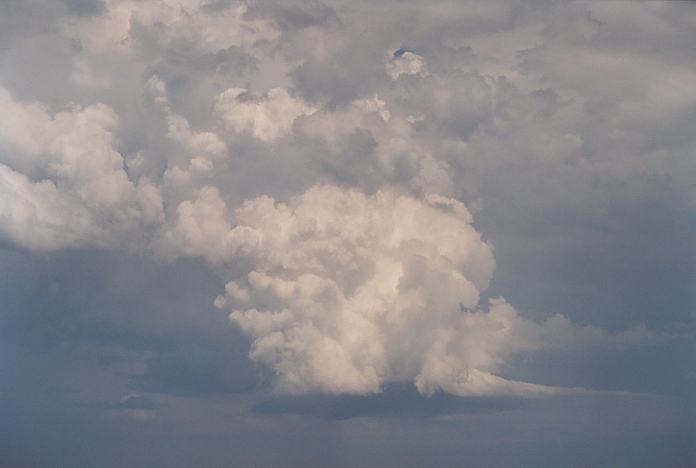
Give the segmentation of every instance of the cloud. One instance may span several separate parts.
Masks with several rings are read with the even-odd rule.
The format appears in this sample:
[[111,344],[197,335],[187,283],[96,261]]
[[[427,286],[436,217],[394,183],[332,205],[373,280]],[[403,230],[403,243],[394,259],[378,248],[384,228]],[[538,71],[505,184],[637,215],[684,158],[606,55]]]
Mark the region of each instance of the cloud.
[[[252,342],[251,357],[274,374],[278,391],[372,394],[394,383],[411,382],[425,395],[443,391],[459,395],[543,395],[564,393],[561,389],[507,379],[507,365],[526,352],[578,349],[604,343],[649,343],[656,334],[635,324],[653,312],[603,314],[596,303],[564,305],[558,291],[576,285],[549,273],[535,286],[511,264],[532,258],[541,268],[579,258],[600,265],[617,246],[645,231],[647,220],[667,204],[675,209],[654,225],[670,225],[694,197],[690,179],[692,139],[686,127],[693,109],[693,68],[679,48],[668,57],[621,39],[632,35],[622,13],[641,22],[650,38],[684,46],[674,11],[643,5],[627,7],[552,7],[532,16],[521,2],[460,8],[453,5],[267,6],[193,0],[140,2],[128,1],[71,2],[42,17],[41,40],[13,42],[1,78],[9,84],[0,90],[0,235],[16,246],[41,251],[91,246],[138,250],[165,262],[184,257],[203,258],[228,286],[217,302]],[[554,296],[572,320],[554,314],[560,307],[542,307],[534,321],[501,298],[481,306],[479,297],[504,295],[517,305],[516,289],[540,301]],[[36,54],[48,42],[55,48],[53,73],[35,73],[43,62],[22,63],[18,57]],[[495,264],[492,247],[481,235],[495,240],[504,279],[488,291]],[[691,251],[684,241],[665,244],[665,258]],[[645,248],[625,247],[626,259],[644,258]],[[166,360],[163,376],[180,372]],[[626,330],[622,334],[579,322]],[[683,230],[663,239],[687,238]],[[603,79],[587,73],[600,69]],[[615,293],[616,302],[630,295]]]
[[[313,149],[321,172],[328,174],[338,183],[347,183],[371,192],[383,186],[406,187],[415,193],[431,192],[449,196],[453,194],[451,167],[448,161],[431,153],[438,145],[427,143],[402,108],[392,113],[388,101],[375,94],[332,109],[323,109],[298,121],[295,128],[296,134],[293,143]],[[396,98],[396,106],[402,103]]]
[[230,258],[235,249],[235,242],[227,216],[225,203],[220,197],[219,191],[214,187],[203,187],[194,201],[184,201],[177,207],[175,222],[154,240],[153,245],[156,253],[163,258],[175,258],[181,256],[196,256],[203,257],[212,263],[219,263]]
[[213,52],[227,49],[233,46],[251,46],[257,41],[277,39],[278,33],[272,22],[260,19],[244,19],[247,8],[243,3],[231,8],[212,8],[206,0],[187,0],[183,1],[157,0],[145,3],[129,0],[106,0],[103,4],[103,14],[93,17],[66,17],[61,22],[64,35],[79,39],[82,45],[92,52],[118,51],[124,53],[137,49],[138,39],[134,33],[140,26],[157,33],[157,42],[163,45],[192,44],[202,52]]
[[528,0],[399,2],[183,0],[0,0],[0,376],[0,448],[5,464],[16,466],[317,466],[506,466],[567,466],[580,459],[597,466],[686,466],[693,460],[695,252],[693,219],[696,206],[694,8],[687,2],[537,2]]
[[[90,241],[99,242],[106,234],[99,231],[92,221],[89,212],[82,207],[71,202],[70,198],[60,193],[52,181],[32,182],[23,175],[4,165],[0,165],[0,215],[2,222],[0,231],[4,237],[26,248],[38,250],[54,249]],[[65,222],[68,215],[73,222]]]
[[[235,212],[236,227],[226,234],[232,255],[249,257],[254,268],[243,281],[228,283],[225,296],[217,300],[217,306],[232,308],[231,319],[255,340],[250,356],[272,368],[278,377],[277,387],[290,392],[323,391],[331,393],[367,393],[379,391],[383,382],[413,376],[420,366],[419,357],[431,347],[431,335],[441,326],[449,326],[451,313],[460,313],[460,307],[475,307],[479,292],[487,286],[494,264],[491,248],[471,226],[471,216],[464,206],[454,200],[433,196],[423,201],[382,191],[371,197],[355,191],[326,186],[314,188],[282,205],[267,197],[250,200]],[[424,341],[412,336],[418,327],[423,327]],[[413,352],[404,353],[403,346],[409,346]]]
[[219,159],[225,156],[228,149],[216,133],[192,130],[188,121],[183,117],[172,110],[170,106],[167,91],[166,83],[155,75],[148,79],[145,88],[148,92],[150,96],[162,109],[165,115],[167,126],[167,136],[171,139],[181,144],[184,148],[192,157],[196,157],[210,159]]
[[[158,75],[153,75],[147,81],[145,88],[148,96],[160,109],[165,119],[167,139],[174,143],[167,158],[167,167],[163,175],[163,189],[170,194],[180,192],[185,193],[198,183],[207,180],[214,173],[216,169],[224,171],[225,160],[228,152],[228,147],[216,133],[212,131],[192,129],[188,120],[172,109],[168,94],[166,83]],[[132,172],[138,173],[145,160],[142,155],[138,155],[127,162]]]
[[113,404],[113,407],[117,409],[128,410],[144,410],[148,411],[156,409],[158,405],[148,397],[136,394],[129,394],[124,396],[117,402]]
[[86,107],[76,106],[51,114],[46,108],[35,102],[25,103],[14,100],[7,90],[0,88],[0,147],[2,151],[0,158],[0,213],[4,222],[0,224],[0,234],[27,248],[41,250],[80,245],[107,245],[139,228],[140,224],[158,222],[163,218],[161,197],[156,187],[147,178],[133,184],[125,170],[123,158],[115,148],[113,132],[118,124],[118,117],[109,106],[97,104]]
[[385,65],[387,73],[392,80],[396,80],[403,75],[418,75],[423,76],[426,72],[426,66],[423,57],[410,51],[404,51],[400,49],[394,53],[392,59]]
[[494,374],[508,358],[522,352],[557,346],[587,345],[607,340],[606,332],[592,327],[578,328],[560,315],[538,323],[523,318],[503,299],[492,300],[488,311],[478,309],[479,295],[488,287],[495,264],[491,247],[472,226],[472,216],[463,204],[453,199],[432,195],[418,199],[383,190],[371,196],[333,186],[318,186],[281,204],[266,196],[250,200],[233,212],[234,226],[214,223],[205,236],[189,232],[184,219],[199,206],[206,219],[220,219],[224,206],[213,189],[202,189],[196,204],[180,207],[182,217],[172,236],[182,235],[182,248],[193,252],[196,245],[207,258],[251,265],[245,277],[227,283],[225,295],[216,298],[216,306],[231,310],[230,317],[253,341],[250,357],[273,370],[277,391],[292,393],[316,392],[361,394],[378,393],[388,383],[412,381],[424,395],[442,391],[461,396],[504,395],[539,396],[581,392],[507,380]]
[[376,95],[375,94],[372,98],[359,99],[353,102],[353,105],[363,112],[368,113],[376,112],[384,121],[388,121],[390,119],[391,115],[389,111],[386,107],[385,102]]
[[376,417],[406,419],[414,419],[467,414],[486,414],[514,410],[532,404],[533,400],[521,398],[492,398],[488,397],[478,398],[474,397],[462,398],[441,392],[424,398],[413,385],[391,385],[386,387],[382,393],[367,395],[322,395],[312,394],[301,396],[275,396],[254,406],[253,411],[258,414],[274,414],[281,413],[307,415],[325,419],[340,420],[363,417]]
[[239,133],[246,132],[263,141],[272,141],[286,134],[291,130],[293,123],[298,117],[314,113],[317,109],[291,96],[285,88],[273,88],[258,100],[246,95],[247,90],[243,88],[230,88],[219,95],[216,101],[215,110],[226,128]]

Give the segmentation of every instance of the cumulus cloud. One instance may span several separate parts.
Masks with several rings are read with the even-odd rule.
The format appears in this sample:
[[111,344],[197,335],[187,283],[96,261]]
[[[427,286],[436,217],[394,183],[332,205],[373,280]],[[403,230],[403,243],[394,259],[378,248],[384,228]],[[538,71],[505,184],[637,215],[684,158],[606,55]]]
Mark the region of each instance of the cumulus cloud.
[[388,121],[392,115],[386,107],[386,103],[376,95],[372,96],[374,97],[368,98],[355,100],[352,104],[365,113],[370,113],[374,112],[378,114],[384,121]]
[[51,115],[45,107],[35,102],[27,103],[16,101],[7,90],[0,88],[0,173],[3,195],[0,199],[0,211],[3,221],[0,225],[0,232],[15,242],[27,248],[52,249],[81,244],[107,245],[117,237],[135,229],[142,223],[160,222],[162,218],[162,201],[155,186],[147,178],[134,185],[125,171],[123,157],[115,150],[113,132],[118,124],[118,117],[109,106],[97,104],[83,108],[77,105]]
[[[59,192],[54,183],[48,180],[33,182],[23,175],[0,163],[0,220],[2,220],[0,231],[4,237],[19,245],[30,249],[43,250],[54,249],[77,244],[91,238],[100,239],[105,235],[94,226],[89,213],[84,207],[70,202],[70,198]],[[68,217],[71,221],[67,222]]]
[[204,257],[212,263],[218,263],[231,258],[230,253],[234,251],[233,238],[230,232],[231,227],[227,219],[226,206],[216,188],[208,186],[201,189],[194,201],[185,201],[178,205],[174,222],[154,240],[153,245],[156,253],[163,258],[175,258],[181,256],[195,256]]
[[263,141],[272,141],[288,133],[291,129],[296,118],[305,115],[311,115],[317,109],[290,95],[285,88],[273,88],[260,98],[256,99],[247,95],[247,90],[243,88],[230,88],[219,95],[216,101],[215,110],[226,128],[239,133],[246,132]]
[[370,97],[360,98],[333,109],[322,109],[296,123],[297,142],[309,147],[320,146],[321,152],[315,157],[321,161],[321,168],[335,177],[340,182],[348,181],[354,185],[370,191],[386,185],[409,188],[414,192],[430,192],[448,196],[453,195],[451,169],[448,161],[434,156],[431,151],[437,147],[419,135],[407,116],[391,112],[387,101],[376,94]]
[[254,339],[252,357],[270,366],[278,375],[280,388],[290,391],[376,392],[386,380],[413,372],[413,358],[429,346],[411,343],[414,352],[409,357],[398,350],[429,311],[435,324],[446,322],[448,313],[477,304],[479,290],[487,286],[494,263],[490,247],[470,225],[470,215],[464,206],[450,199],[432,197],[424,202],[386,192],[369,197],[357,192],[327,186],[314,188],[286,204],[277,204],[270,198],[252,199],[234,213],[238,226],[229,232],[239,253],[254,258],[255,269],[242,281],[228,283],[226,296],[219,298],[216,304],[233,308],[231,319]]
[[244,18],[247,8],[243,3],[230,8],[216,8],[207,0],[158,0],[146,2],[127,0],[106,0],[104,4],[103,13],[94,17],[69,17],[64,19],[61,24],[65,35],[79,39],[82,45],[90,51],[99,52],[114,50],[126,53],[137,47],[137,28],[143,27],[157,32],[157,40],[161,45],[192,44],[202,52],[213,52],[226,49],[233,46],[249,46],[258,41],[276,39],[279,32],[269,20]]
[[423,76],[426,72],[426,66],[423,57],[413,52],[401,49],[400,48],[386,64],[386,71],[392,80],[396,80],[403,75],[418,75]]
[[[169,100],[166,83],[157,75],[153,75],[147,81],[145,88],[149,98],[160,108],[165,119],[168,140],[176,143],[180,154],[172,153],[167,157],[167,168],[164,173],[163,178],[165,190],[175,191],[195,184],[196,180],[204,180],[209,177],[217,166],[224,165],[228,150],[227,146],[217,134],[212,131],[192,129],[188,120],[173,110]],[[136,165],[143,162],[141,158],[135,157],[130,162]]]
[[[559,315],[540,324],[523,318],[504,299],[493,300],[488,311],[478,310],[479,294],[487,288],[495,266],[492,248],[472,226],[472,217],[464,205],[454,199],[433,195],[418,199],[383,190],[371,196],[332,186],[318,186],[281,204],[268,197],[249,200],[234,212],[234,229],[216,222],[205,235],[189,230],[195,223],[186,223],[193,205],[180,206],[180,219],[176,229],[182,240],[181,248],[252,265],[248,274],[227,284],[225,294],[217,298],[216,306],[231,310],[230,317],[253,341],[250,357],[273,370],[277,390],[292,393],[315,392],[364,394],[379,392],[386,383],[412,381],[424,395],[440,390],[459,395],[547,395],[572,391],[512,381],[494,375],[505,361],[516,353],[561,345],[586,344],[603,341],[607,337],[600,329],[578,328]],[[213,210],[208,219],[218,218],[224,208],[213,190],[203,190],[196,202],[202,210]]]
[[[394,27],[393,8],[375,5],[293,8],[201,0],[107,1],[90,15],[69,14],[55,19],[55,29],[59,80],[32,73],[41,86],[29,90],[8,71],[0,77],[15,85],[0,89],[0,236],[32,251],[87,246],[125,248],[136,238],[160,260],[199,256],[207,261],[228,285],[216,302],[252,341],[251,358],[272,370],[278,391],[371,394],[394,382],[412,381],[423,395],[441,391],[459,395],[546,395],[572,391],[505,379],[505,366],[518,354],[536,350],[590,346],[607,342],[636,343],[650,339],[651,332],[638,328],[612,335],[598,327],[579,327],[561,315],[531,321],[502,298],[480,306],[494,271],[493,248],[473,225],[470,209],[483,207],[491,234],[506,240],[510,258],[577,249],[573,224],[555,221],[559,213],[587,213],[595,201],[602,207],[588,225],[616,225],[605,202],[624,187],[632,201],[666,194],[693,201],[691,132],[672,138],[692,113],[696,96],[689,86],[696,76],[691,61],[642,50],[625,53],[626,46],[590,13],[549,7],[541,16],[520,14],[513,5],[395,9],[408,27]],[[672,35],[670,11],[641,4],[637,6],[593,6],[594,13],[624,32],[623,11],[642,21],[650,35],[677,44],[687,36]],[[417,51],[388,48],[403,41],[418,45]],[[606,234],[599,228],[586,237],[593,241]],[[35,91],[44,104],[26,97]],[[602,80],[587,70],[602,70]]]
[[191,129],[188,121],[183,117],[172,110],[169,104],[169,100],[167,94],[166,84],[157,75],[150,77],[146,84],[146,89],[149,93],[151,97],[162,109],[165,114],[167,125],[167,136],[173,140],[179,142],[190,155],[194,157],[200,157],[208,159],[219,159],[225,156],[227,150],[226,146],[215,133],[206,131],[195,131]]

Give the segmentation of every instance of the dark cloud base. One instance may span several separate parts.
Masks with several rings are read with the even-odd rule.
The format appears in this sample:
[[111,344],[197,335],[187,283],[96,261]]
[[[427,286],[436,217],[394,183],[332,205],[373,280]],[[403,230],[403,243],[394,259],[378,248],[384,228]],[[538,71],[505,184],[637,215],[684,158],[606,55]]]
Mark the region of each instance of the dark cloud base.
[[311,416],[325,419],[340,420],[361,417],[415,418],[424,418],[471,413],[489,413],[510,410],[533,404],[530,400],[510,398],[476,398],[472,397],[466,398],[440,393],[427,397],[420,394],[412,384],[389,386],[382,393],[371,396],[345,396],[309,395],[298,397],[277,397],[259,403],[253,407],[253,411],[259,414],[291,414]]

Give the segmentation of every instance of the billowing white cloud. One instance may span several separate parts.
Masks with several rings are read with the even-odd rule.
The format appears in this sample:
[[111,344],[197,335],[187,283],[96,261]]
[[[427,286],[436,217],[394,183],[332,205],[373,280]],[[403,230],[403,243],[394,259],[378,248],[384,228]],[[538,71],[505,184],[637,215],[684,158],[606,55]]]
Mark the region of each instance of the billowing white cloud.
[[[57,79],[36,73],[27,87],[3,72],[12,93],[0,87],[0,236],[26,249],[45,250],[84,246],[126,247],[135,236],[158,258],[202,257],[229,283],[216,302],[253,341],[252,358],[273,371],[277,389],[290,392],[371,393],[391,382],[412,381],[422,393],[547,395],[572,391],[504,379],[506,365],[515,354],[535,350],[645,341],[652,333],[638,327],[616,336],[594,327],[578,327],[560,315],[536,322],[525,318],[501,298],[481,307],[479,297],[488,286],[494,267],[492,248],[473,227],[470,213],[458,199],[505,206],[487,222],[517,255],[580,248],[556,220],[559,213],[599,214],[597,226],[619,222],[603,215],[619,209],[606,203],[622,189],[635,201],[654,187],[665,200],[695,200],[692,180],[694,139],[686,127],[696,102],[694,61],[680,50],[689,30],[670,8],[648,4],[577,7],[558,6],[533,15],[521,14],[514,4],[393,8],[379,4],[291,10],[264,5],[196,0],[104,0],[102,11],[58,18],[54,41],[64,49],[55,58]],[[635,19],[652,41],[675,45],[667,56],[641,47],[649,40],[630,41]],[[427,58],[403,48],[385,57],[383,51],[405,39]],[[605,240],[603,226],[586,237]],[[46,104],[16,98],[34,93]]]
[[270,90],[261,98],[255,99],[250,96],[246,97],[247,90],[242,88],[230,88],[219,95],[216,102],[215,109],[226,128],[239,133],[246,132],[263,141],[272,141],[282,136],[290,131],[294,122],[298,117],[314,113],[317,109],[290,95],[286,89],[280,88],[274,88]]
[[356,191],[324,186],[314,188],[282,205],[267,197],[250,200],[234,212],[236,226],[224,236],[235,257],[250,259],[253,269],[245,278],[227,285],[227,294],[216,301],[218,306],[232,308],[231,319],[255,340],[250,356],[272,368],[278,377],[278,387],[289,392],[313,391],[363,393],[379,391],[382,384],[393,379],[413,377],[420,367],[419,359],[431,346],[432,332],[451,323],[451,314],[461,314],[460,307],[475,307],[479,294],[487,285],[494,267],[492,249],[471,226],[471,216],[463,205],[451,199],[432,196],[422,201],[388,192],[367,196]]
[[0,88],[0,184],[3,193],[0,199],[0,232],[26,248],[51,249],[81,244],[103,245],[113,241],[119,235],[134,230],[142,223],[160,222],[163,218],[161,197],[155,186],[145,178],[135,185],[125,172],[123,158],[116,150],[113,134],[119,119],[110,107],[100,104],[84,107],[77,106],[52,114],[38,103],[25,103],[14,100],[7,90]]
[[15,243],[29,249],[42,250],[50,250],[82,243],[86,240],[98,241],[106,236],[94,223],[89,213],[83,205],[76,203],[68,196],[60,192],[52,181],[48,180],[33,182],[22,174],[12,170],[4,164],[0,164],[0,234]]
[[[536,396],[572,391],[510,381],[494,375],[510,356],[520,352],[576,343],[601,342],[607,335],[599,329],[576,327],[559,315],[540,324],[523,318],[502,299],[492,301],[488,312],[477,309],[479,294],[487,288],[495,265],[491,247],[471,225],[472,217],[464,205],[453,199],[432,195],[418,199],[383,190],[371,196],[332,186],[318,186],[281,204],[266,196],[250,200],[233,213],[235,228],[216,221],[225,208],[213,190],[203,190],[194,204],[181,204],[175,233],[185,251],[249,265],[248,274],[227,284],[225,294],[217,298],[216,306],[231,310],[230,317],[253,341],[250,357],[273,370],[277,390],[287,392],[374,393],[390,382],[412,381],[424,395],[440,390],[460,395],[516,394]],[[204,213],[208,224],[192,222],[192,210]],[[205,225],[206,233],[191,228]]]
[[225,202],[221,199],[218,189],[208,186],[201,189],[195,201],[185,201],[178,205],[173,225],[164,230],[160,234],[153,242],[153,246],[157,255],[162,258],[175,258],[181,256],[203,257],[212,263],[218,263],[230,259],[235,248],[234,241],[227,215]]

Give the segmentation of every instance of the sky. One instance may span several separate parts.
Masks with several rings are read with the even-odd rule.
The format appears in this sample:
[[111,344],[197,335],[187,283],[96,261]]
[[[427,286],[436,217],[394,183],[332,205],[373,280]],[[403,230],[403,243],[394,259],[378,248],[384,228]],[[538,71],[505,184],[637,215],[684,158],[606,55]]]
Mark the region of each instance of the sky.
[[586,1],[409,1],[55,0],[0,1],[0,465],[11,467],[219,467],[223,466],[372,467],[687,467],[696,463],[696,53],[696,5],[690,2]]

